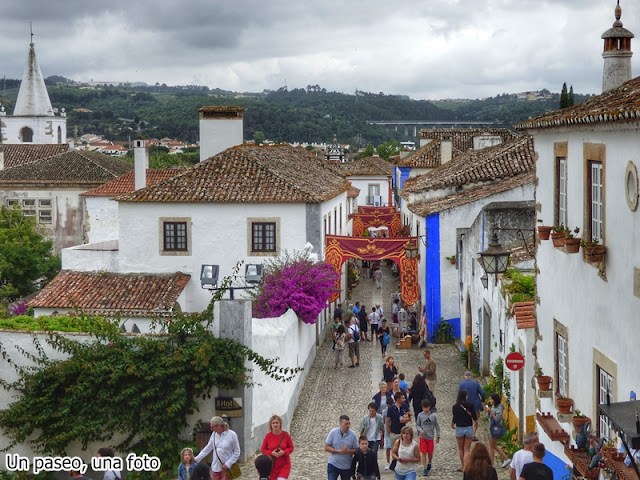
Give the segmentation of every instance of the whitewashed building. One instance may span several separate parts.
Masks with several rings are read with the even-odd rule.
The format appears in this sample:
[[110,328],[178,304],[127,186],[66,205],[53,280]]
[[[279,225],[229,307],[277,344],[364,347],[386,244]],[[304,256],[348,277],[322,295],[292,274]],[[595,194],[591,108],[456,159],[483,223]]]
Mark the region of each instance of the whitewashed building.
[[334,166],[340,173],[346,176],[353,186],[360,191],[356,201],[357,205],[366,206],[392,206],[395,204],[393,194],[392,175],[393,177],[393,165],[389,162],[380,157],[373,156],[371,157],[366,157],[349,162],[339,163]]

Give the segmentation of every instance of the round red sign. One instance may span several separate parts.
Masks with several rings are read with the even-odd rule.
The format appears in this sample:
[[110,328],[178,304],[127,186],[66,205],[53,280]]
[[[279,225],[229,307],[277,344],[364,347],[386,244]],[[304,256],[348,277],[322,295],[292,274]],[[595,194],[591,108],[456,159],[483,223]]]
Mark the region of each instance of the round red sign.
[[505,360],[505,364],[507,368],[513,371],[517,371],[521,369],[524,365],[525,361],[523,355],[517,352],[511,352],[506,356]]

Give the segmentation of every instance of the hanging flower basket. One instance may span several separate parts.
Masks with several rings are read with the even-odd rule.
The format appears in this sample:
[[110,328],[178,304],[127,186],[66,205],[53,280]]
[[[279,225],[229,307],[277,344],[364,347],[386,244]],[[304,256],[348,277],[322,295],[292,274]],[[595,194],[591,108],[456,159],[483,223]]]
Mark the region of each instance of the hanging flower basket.
[[565,252],[569,254],[579,253],[581,239],[579,238],[566,238],[565,241]]

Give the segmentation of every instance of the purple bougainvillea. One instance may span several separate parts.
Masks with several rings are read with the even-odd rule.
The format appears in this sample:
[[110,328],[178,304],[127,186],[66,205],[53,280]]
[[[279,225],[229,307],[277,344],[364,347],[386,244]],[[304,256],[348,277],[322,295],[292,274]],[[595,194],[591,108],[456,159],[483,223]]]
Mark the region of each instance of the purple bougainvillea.
[[290,307],[305,323],[314,324],[319,314],[325,307],[328,299],[335,289],[335,284],[338,274],[331,265],[321,262],[315,263],[303,256],[293,257],[285,256],[284,258],[267,266],[262,284],[253,300],[253,313],[256,318],[265,318],[281,316]]

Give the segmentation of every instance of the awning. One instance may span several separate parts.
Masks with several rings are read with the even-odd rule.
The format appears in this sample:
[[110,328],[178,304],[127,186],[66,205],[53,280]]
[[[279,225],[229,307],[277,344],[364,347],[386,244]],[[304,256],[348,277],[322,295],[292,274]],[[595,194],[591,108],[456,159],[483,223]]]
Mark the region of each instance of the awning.
[[636,425],[636,413],[640,414],[640,400],[612,403],[610,405],[602,404],[598,405],[599,411],[611,421],[616,431],[624,436],[624,440],[631,449],[640,449],[640,432],[637,432]]

